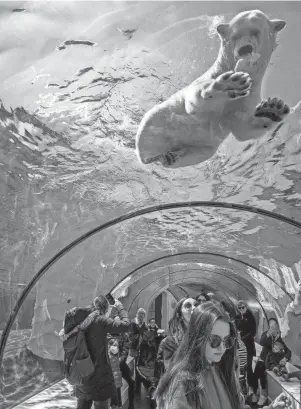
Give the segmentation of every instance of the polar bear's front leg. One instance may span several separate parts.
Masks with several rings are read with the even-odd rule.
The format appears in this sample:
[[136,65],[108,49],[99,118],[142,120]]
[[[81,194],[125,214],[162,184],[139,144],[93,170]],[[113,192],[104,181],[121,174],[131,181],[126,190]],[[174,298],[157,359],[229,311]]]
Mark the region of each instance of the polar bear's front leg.
[[185,100],[185,109],[188,114],[195,114],[202,111],[207,100],[219,102],[223,103],[228,100],[235,100],[248,97],[252,86],[252,81],[250,75],[245,72],[240,72],[230,71],[219,75],[216,79],[204,80],[199,83],[193,83],[188,89]]
[[270,129],[274,127],[277,123],[282,122],[289,113],[290,109],[287,104],[284,103],[281,99],[275,98],[269,98],[257,105],[252,122],[255,125],[263,127],[265,129]]
[[238,121],[232,121],[232,132],[238,140],[243,141],[253,139],[257,139],[264,135],[266,132],[274,130],[286,118],[290,111],[290,108],[281,99],[275,98],[269,98],[257,105],[255,111],[249,118]]
[[250,90],[252,85],[252,81],[250,75],[245,72],[238,72],[230,71],[220,75],[205,89],[201,93],[202,99],[211,99],[215,98],[222,99],[228,99],[233,100],[237,99],[244,98],[250,94]]

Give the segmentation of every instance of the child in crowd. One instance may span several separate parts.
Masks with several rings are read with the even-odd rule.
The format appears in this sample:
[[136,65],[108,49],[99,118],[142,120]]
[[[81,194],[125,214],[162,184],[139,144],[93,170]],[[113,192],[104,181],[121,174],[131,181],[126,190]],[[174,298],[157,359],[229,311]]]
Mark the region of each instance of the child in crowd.
[[122,376],[120,368],[119,353],[119,345],[117,340],[115,339],[110,339],[108,342],[108,352],[112,370],[114,379],[114,381],[117,391],[117,401],[116,399],[112,399],[112,404],[111,408],[114,409],[121,408],[122,405],[121,398]]
[[268,353],[266,360],[266,369],[272,371],[277,375],[275,376],[282,376],[287,374],[286,364],[285,353],[286,355],[285,346],[282,341],[278,339],[274,343],[272,349],[272,351]]

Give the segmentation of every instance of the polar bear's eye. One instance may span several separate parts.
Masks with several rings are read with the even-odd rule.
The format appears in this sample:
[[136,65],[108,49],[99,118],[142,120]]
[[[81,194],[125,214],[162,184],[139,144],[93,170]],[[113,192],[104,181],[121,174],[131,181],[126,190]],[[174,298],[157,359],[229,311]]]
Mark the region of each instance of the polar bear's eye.
[[240,39],[241,36],[239,34],[235,34],[231,36],[231,40],[235,43],[236,42]]
[[255,29],[253,29],[250,31],[250,35],[253,36],[258,37],[260,34],[259,30]]

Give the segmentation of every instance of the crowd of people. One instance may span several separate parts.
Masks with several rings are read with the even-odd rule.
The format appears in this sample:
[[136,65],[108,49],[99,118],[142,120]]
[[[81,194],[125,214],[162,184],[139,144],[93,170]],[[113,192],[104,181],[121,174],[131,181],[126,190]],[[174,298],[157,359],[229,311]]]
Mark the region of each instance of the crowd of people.
[[[85,329],[85,338],[94,368],[93,373],[80,384],[73,385],[74,393],[77,399],[77,409],[91,409],[93,402],[95,409],[122,408],[121,390],[123,378],[128,385],[128,409],[134,409],[135,393],[139,392],[138,374],[131,370],[127,363],[128,355],[132,356],[137,368],[138,360],[146,367],[156,367],[158,379],[154,396],[158,409],[244,409],[255,403],[265,409],[278,409],[291,406],[290,400],[283,392],[268,406],[267,385],[267,369],[286,380],[291,376],[287,373],[286,364],[291,358],[290,348],[300,356],[301,334],[300,326],[301,302],[301,286],[299,282],[296,294],[295,301],[288,306],[285,314],[286,326],[282,335],[276,318],[269,318],[267,331],[263,332],[259,342],[262,348],[254,368],[253,359],[256,355],[255,338],[257,331],[256,319],[245,301],[240,300],[236,304],[229,300],[220,301],[202,293],[197,299],[186,297],[177,302],[172,317],[169,322],[167,333],[163,338],[153,316],[146,322],[146,310],[139,308],[134,319],[129,321],[127,312],[120,301],[116,300],[111,306],[105,296],[98,296],[90,307],[73,309],[66,314],[64,325],[64,333],[66,338],[78,328],[82,322],[90,322]],[[293,374],[300,377],[300,371]]]

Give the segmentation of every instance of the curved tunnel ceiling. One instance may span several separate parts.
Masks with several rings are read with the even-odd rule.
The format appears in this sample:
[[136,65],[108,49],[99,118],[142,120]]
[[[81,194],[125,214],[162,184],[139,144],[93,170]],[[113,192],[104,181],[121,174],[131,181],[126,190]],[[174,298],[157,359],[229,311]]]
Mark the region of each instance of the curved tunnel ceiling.
[[[274,302],[274,299],[280,299],[279,306],[282,310],[285,308],[287,301],[291,297],[282,286],[277,283],[274,279],[269,277],[266,273],[259,270],[242,261],[234,258],[230,258],[224,255],[215,253],[187,252],[183,252],[179,254],[164,256],[163,257],[144,264],[133,271],[124,279],[124,286],[121,281],[115,288],[116,296],[122,294],[123,288],[131,285],[131,291],[135,294],[142,287],[144,287],[146,282],[151,282],[156,276],[160,277],[163,273],[167,277],[178,271],[185,262],[187,263],[185,267],[187,270],[191,270],[193,264],[197,263],[200,276],[204,276],[205,274],[210,272],[221,276],[221,278],[231,277],[233,274],[238,276],[238,281],[252,282],[255,287],[261,291],[261,299],[264,295],[270,302]],[[263,275],[264,284],[259,284],[256,278]],[[185,277],[185,270],[182,274],[184,281]]]
[[[204,275],[207,272],[198,268],[192,269],[190,266],[189,268],[171,273],[160,274],[145,285],[139,285],[140,289],[138,292],[136,286],[130,287],[129,294],[125,299],[125,304],[133,316],[139,307],[144,307],[148,308],[155,298],[163,291],[175,285],[188,284],[197,283],[205,286],[209,286],[213,293],[217,290],[222,291],[229,296],[235,299],[241,298],[246,300],[256,300],[261,308],[260,300],[257,299],[257,294],[255,289],[251,287],[248,288],[246,280],[238,280],[233,277],[224,275],[223,273],[216,273],[212,276],[208,277]],[[189,292],[192,296],[193,291]]]

